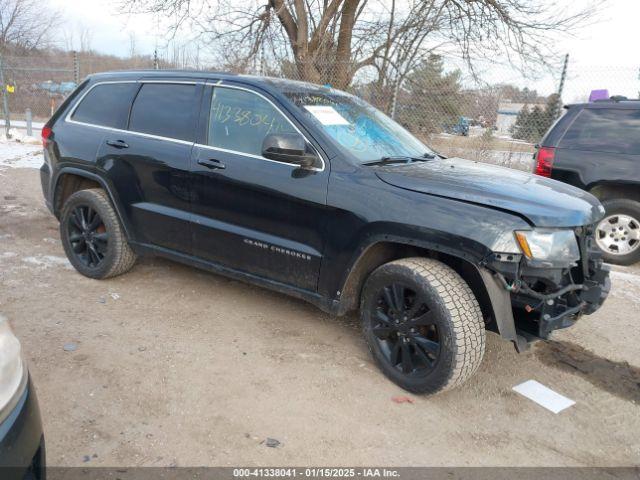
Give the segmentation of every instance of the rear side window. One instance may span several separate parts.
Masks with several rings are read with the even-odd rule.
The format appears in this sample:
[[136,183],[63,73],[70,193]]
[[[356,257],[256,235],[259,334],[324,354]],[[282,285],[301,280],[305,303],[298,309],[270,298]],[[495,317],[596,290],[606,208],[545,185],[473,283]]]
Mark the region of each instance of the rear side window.
[[593,109],[585,108],[578,115],[560,142],[559,147],[572,149],[597,151],[615,153],[640,155],[640,110],[614,109]]
[[143,85],[136,98],[132,107],[129,125],[129,130],[142,133],[188,141],[194,141],[195,131],[195,113],[198,106],[196,85],[184,84],[160,84],[148,83]]
[[71,117],[72,120],[89,124],[100,126],[122,129],[126,128],[126,124],[130,106],[134,94],[138,87],[137,83],[115,83],[111,84],[103,84],[92,87],[80,102]]
[[274,133],[297,133],[289,121],[269,102],[256,94],[247,91],[229,88],[215,87],[213,92],[209,122],[208,137],[208,144],[212,146],[253,155],[261,156],[263,139],[269,134]]

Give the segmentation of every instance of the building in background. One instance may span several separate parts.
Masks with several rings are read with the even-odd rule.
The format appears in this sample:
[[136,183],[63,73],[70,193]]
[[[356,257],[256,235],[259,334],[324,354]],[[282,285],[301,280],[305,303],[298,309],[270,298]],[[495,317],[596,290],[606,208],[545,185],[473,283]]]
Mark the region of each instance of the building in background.
[[517,117],[523,108],[527,108],[530,112],[537,104],[541,109],[545,109],[545,105],[532,103],[528,104],[524,103],[514,103],[509,100],[504,101],[499,103],[496,121],[496,127],[499,134],[507,135],[512,133],[512,129],[516,122]]

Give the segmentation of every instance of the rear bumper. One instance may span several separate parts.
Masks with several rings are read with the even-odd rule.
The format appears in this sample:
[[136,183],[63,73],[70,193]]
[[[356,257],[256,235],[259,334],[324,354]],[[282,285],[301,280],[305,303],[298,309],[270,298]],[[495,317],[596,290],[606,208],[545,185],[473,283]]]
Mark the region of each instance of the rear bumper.
[[0,425],[0,479],[5,480],[22,480],[27,473],[32,473],[37,480],[45,480],[45,446],[41,418],[36,393],[29,378],[28,385],[14,409]]
[[47,207],[51,213],[54,213],[50,189],[51,191],[51,174],[50,167],[46,161],[40,168],[40,175],[41,185],[45,202]]

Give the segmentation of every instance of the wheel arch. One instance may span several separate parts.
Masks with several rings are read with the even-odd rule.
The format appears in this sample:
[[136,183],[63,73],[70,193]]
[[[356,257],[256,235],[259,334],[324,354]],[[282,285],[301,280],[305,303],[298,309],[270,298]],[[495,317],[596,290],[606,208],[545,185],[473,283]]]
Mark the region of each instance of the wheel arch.
[[122,213],[119,203],[116,196],[105,179],[93,172],[88,171],[81,168],[69,167],[64,167],[58,171],[53,183],[53,191],[52,206],[54,215],[59,219],[61,210],[67,198],[77,191],[89,188],[101,188],[106,192],[115,210],[119,220],[125,232],[127,239],[130,239],[130,230],[127,219]]
[[630,199],[640,202],[640,183],[624,182],[603,182],[589,185],[587,189],[589,192],[601,201],[616,199]]
[[461,276],[468,284],[476,297],[481,307],[486,326],[490,326],[495,316],[491,300],[478,266],[480,258],[461,252],[457,254],[431,245],[426,245],[407,239],[389,239],[374,242],[365,247],[353,263],[340,291],[338,314],[344,314],[358,308],[361,292],[366,280],[375,269],[384,264],[398,259],[418,256],[435,259],[449,266]]

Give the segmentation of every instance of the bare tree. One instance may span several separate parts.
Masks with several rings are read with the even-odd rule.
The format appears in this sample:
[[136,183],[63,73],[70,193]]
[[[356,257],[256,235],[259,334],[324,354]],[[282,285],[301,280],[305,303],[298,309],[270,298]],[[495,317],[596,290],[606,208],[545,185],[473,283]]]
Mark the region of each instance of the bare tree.
[[265,57],[294,60],[300,78],[316,82],[329,82],[339,88],[346,88],[360,69],[370,66],[378,71],[381,85],[397,86],[411,69],[431,53],[452,53],[471,65],[479,58],[503,58],[523,68],[531,62],[543,62],[549,58],[551,47],[558,34],[571,31],[588,21],[594,12],[593,7],[579,8],[560,6],[553,0],[222,0],[120,0],[129,12],[152,13],[173,20],[169,33],[174,33],[186,26],[222,52],[228,52],[231,46],[236,57],[240,52],[247,63]]
[[0,51],[4,52],[10,47],[16,50],[32,50],[46,45],[50,40],[50,34],[59,21],[59,15],[55,12],[44,8],[40,0],[0,0]]
[[136,35],[134,31],[130,31],[128,35],[129,35],[129,55],[130,59],[135,57],[137,53],[136,48]]
[[92,47],[93,33],[91,29],[81,26],[79,28],[79,46],[81,52],[87,52],[91,51]]
[[4,71],[3,56],[10,51],[20,53],[36,49],[45,46],[49,41],[49,35],[58,22],[58,15],[53,12],[47,12],[38,0],[0,0],[0,86],[2,90],[2,108],[5,121],[5,135],[10,138],[10,121],[9,106]]
[[69,28],[63,28],[61,32],[62,36],[64,49],[67,51],[73,51],[75,48],[75,35],[73,30]]

